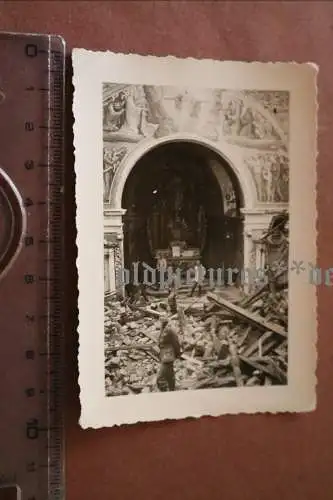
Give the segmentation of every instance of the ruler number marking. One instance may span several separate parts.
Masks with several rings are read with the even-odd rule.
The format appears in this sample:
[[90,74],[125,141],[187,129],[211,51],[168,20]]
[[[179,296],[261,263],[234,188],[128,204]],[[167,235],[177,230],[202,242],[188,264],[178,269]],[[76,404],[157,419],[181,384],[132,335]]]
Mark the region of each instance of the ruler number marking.
[[31,43],[25,45],[25,55],[30,58],[34,58],[37,57],[38,54],[48,54],[49,52],[48,50],[42,49],[38,49],[38,46],[35,44],[31,44]]
[[39,423],[38,419],[34,418],[29,420],[26,423],[26,435],[27,439],[32,440],[38,439],[39,435]]
[[24,239],[25,248],[26,247],[33,246],[34,244],[34,238],[31,236],[26,236]]
[[30,398],[30,397],[34,397],[36,392],[35,389],[36,388],[26,388],[25,391],[26,396]]
[[35,276],[31,274],[25,274],[24,277],[24,283],[28,285],[29,284],[33,284],[35,281]]
[[25,130],[29,132],[34,131],[35,125],[34,127],[34,122],[28,121],[26,122],[25,123]]
[[[38,490],[31,489],[25,492],[26,500],[43,500],[47,488],[50,499],[59,500],[63,495],[62,474],[60,460],[62,453],[62,418],[61,414],[62,386],[61,368],[62,364],[61,346],[62,332],[60,291],[62,288],[60,268],[61,264],[62,244],[59,237],[63,210],[63,200],[61,189],[63,178],[63,89],[64,56],[62,50],[43,50],[46,46],[34,37],[22,45],[21,53],[26,65],[30,67],[32,72],[36,72],[40,62],[45,65],[48,79],[30,80],[22,87],[27,99],[32,95],[41,101],[44,109],[45,101],[44,96],[49,92],[48,121],[38,118],[34,114],[23,117],[20,129],[24,132],[35,132],[30,137],[41,140],[40,149],[41,158],[28,153],[22,162],[21,169],[27,173],[35,174],[45,167],[48,171],[47,182],[44,188],[48,194],[40,198],[33,193],[25,192],[24,205],[33,217],[39,217],[44,222],[43,214],[49,207],[46,233],[31,230],[24,237],[23,242],[24,248],[30,247],[29,253],[41,251],[40,263],[45,267],[27,270],[21,274],[21,284],[40,286],[36,288],[27,288],[27,293],[38,293],[40,300],[46,295],[49,305],[48,314],[44,315],[29,307],[21,313],[27,331],[38,329],[40,340],[27,345],[22,353],[31,368],[40,371],[41,357],[46,360],[44,367],[47,388],[41,389],[44,385],[30,381],[23,385],[21,395],[31,403],[42,397],[41,406],[45,405],[47,414],[37,412],[22,419],[22,437],[37,446],[41,455],[37,459],[33,456],[27,457],[24,464],[27,472],[38,474]],[[43,145],[46,141],[43,130],[48,133],[48,157],[44,156]],[[49,450],[47,458],[43,457],[44,436]],[[45,323],[50,330],[48,336],[44,333]],[[48,67],[46,63],[45,55],[49,55]],[[58,43],[53,45],[52,49],[58,49]]]
[[30,207],[30,206],[34,205],[34,203],[31,198],[27,197],[24,202],[24,206],[26,207]]
[[26,160],[24,164],[26,170],[29,170],[27,171],[34,169],[35,165],[34,161],[32,160]]
[[36,44],[26,44],[25,47],[25,55],[28,57],[33,58],[37,56],[38,54],[38,48]]

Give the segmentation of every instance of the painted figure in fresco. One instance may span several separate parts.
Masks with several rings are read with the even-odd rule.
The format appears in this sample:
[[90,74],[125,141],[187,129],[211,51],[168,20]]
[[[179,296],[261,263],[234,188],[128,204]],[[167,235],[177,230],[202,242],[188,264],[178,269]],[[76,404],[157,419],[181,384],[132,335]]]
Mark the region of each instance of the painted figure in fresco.
[[230,98],[223,103],[223,123],[222,127],[223,135],[232,135],[252,139],[267,139],[272,140],[281,138],[276,128],[277,120],[272,114],[272,120],[271,120],[257,109],[250,104],[245,103],[243,99],[244,98],[235,96]]
[[193,100],[189,94],[186,90],[182,97],[181,104],[181,106],[179,110],[178,121],[178,125],[179,131],[187,130],[190,125],[189,120],[190,115],[193,105]]
[[272,178],[272,188],[271,199],[267,200],[272,202],[277,201],[281,201],[279,194],[279,187],[281,175],[281,167],[279,163],[274,159],[271,166]]
[[106,149],[104,147],[103,154],[103,170],[104,192],[104,200],[105,204],[108,201],[113,175],[114,174],[112,165],[109,164],[107,156],[108,156]]
[[276,189],[275,191],[276,197],[276,201],[288,201],[288,197],[289,175],[288,167],[286,157],[282,155],[278,155],[275,162],[277,169]]
[[106,126],[110,131],[115,132],[121,129],[125,123],[126,115],[126,94],[122,91],[112,97],[110,101],[105,110],[106,116]]
[[288,200],[288,193],[285,192],[288,190],[288,168],[286,165],[286,158],[282,155],[269,154],[262,157],[260,191],[260,200],[267,202],[280,202]]
[[282,165],[281,172],[280,190],[281,194],[281,200],[284,201],[288,201],[289,197],[289,167],[287,162],[285,158],[284,157],[284,161]]
[[261,113],[256,113],[255,120],[255,134],[256,138],[261,139],[272,139],[276,138],[276,134],[274,132],[274,128],[272,123],[271,123],[266,119],[259,114]]
[[119,92],[110,99],[104,107],[104,126],[106,131],[113,132],[121,132],[144,136],[153,134],[156,126],[152,127],[147,121],[147,115],[148,113],[146,99],[142,86],[131,86],[124,90]]
[[188,90],[184,90],[184,91],[179,93],[174,99],[175,109],[179,111],[188,110],[189,105],[191,105],[191,101],[192,101],[190,96]]
[[239,121],[239,136],[244,137],[250,138],[254,138],[256,137],[255,130],[255,122],[253,112],[250,108],[246,108],[242,114],[241,115]]
[[235,125],[236,121],[236,103],[233,101],[229,101],[224,111],[223,129],[223,133],[226,135],[231,135],[233,131],[233,126]]
[[250,138],[256,138],[255,122],[255,118],[252,109],[244,105],[243,101],[239,99],[235,99],[229,101],[225,109],[224,114],[224,121],[223,128],[224,134],[229,135],[233,135]]
[[144,124],[143,121],[145,116],[142,106],[137,106],[136,93],[135,88],[131,88],[129,92],[126,100],[125,113],[125,121],[124,126],[128,132],[135,134],[143,135]]
[[261,175],[262,177],[262,184],[263,188],[262,197],[262,201],[270,202],[274,201],[273,179],[272,165],[269,164],[265,162],[262,167]]
[[127,152],[127,147],[123,146],[119,148],[114,148],[110,150],[104,147],[103,154],[103,168],[104,190],[104,202],[107,203],[109,202],[111,186],[116,171],[119,165]]

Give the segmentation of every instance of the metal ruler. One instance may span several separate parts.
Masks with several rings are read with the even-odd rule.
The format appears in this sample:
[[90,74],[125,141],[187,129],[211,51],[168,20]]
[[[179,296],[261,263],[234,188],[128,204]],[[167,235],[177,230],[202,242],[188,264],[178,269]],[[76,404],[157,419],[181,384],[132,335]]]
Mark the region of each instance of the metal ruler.
[[63,326],[63,262],[64,206],[63,202],[64,154],[64,83],[65,49],[63,40],[58,36],[2,33],[0,37],[0,336],[0,498],[28,500],[58,500],[64,498],[64,484],[62,392],[64,367],[63,354],[64,333]]

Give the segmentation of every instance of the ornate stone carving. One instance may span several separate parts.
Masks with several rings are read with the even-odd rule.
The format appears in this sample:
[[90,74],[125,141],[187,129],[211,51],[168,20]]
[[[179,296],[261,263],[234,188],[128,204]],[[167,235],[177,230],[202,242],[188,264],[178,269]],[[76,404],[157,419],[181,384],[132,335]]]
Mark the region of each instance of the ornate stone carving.
[[120,293],[122,293],[123,283],[123,270],[122,253],[121,246],[119,243],[115,248],[115,272],[116,286],[116,290]]
[[289,164],[288,155],[282,151],[278,152],[273,152],[259,153],[243,159],[250,170],[256,186],[257,191],[258,201],[271,203],[278,202],[288,202],[289,196]]
[[123,282],[123,272],[122,249],[122,240],[118,233],[108,233],[104,235],[104,249],[112,250],[113,264],[112,268],[114,269],[115,277],[114,275],[115,281],[116,291],[122,294]]
[[123,159],[127,153],[127,146],[122,146],[120,147],[114,147],[110,149],[104,147],[103,154],[103,168],[104,190],[104,203],[110,203],[110,195],[112,182],[116,171],[120,164]]
[[252,230],[250,238],[251,242],[250,243],[248,266],[249,275],[248,276],[249,281],[248,286],[248,290],[253,293],[257,288],[261,286],[265,280],[265,276],[264,265],[265,265],[264,258],[262,250],[262,245],[259,241],[262,236],[263,232],[262,230]]
[[256,250],[254,242],[251,239],[250,246],[249,261],[248,259],[250,269],[251,269],[255,268],[256,262]]

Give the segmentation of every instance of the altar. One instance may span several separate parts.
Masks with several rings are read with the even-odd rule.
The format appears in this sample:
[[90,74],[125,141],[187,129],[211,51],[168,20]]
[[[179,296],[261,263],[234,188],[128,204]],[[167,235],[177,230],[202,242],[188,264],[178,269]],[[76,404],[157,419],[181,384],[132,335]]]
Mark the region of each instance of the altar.
[[164,258],[166,262],[167,267],[172,267],[174,270],[178,268],[183,272],[188,269],[193,268],[198,261],[201,262],[201,257],[200,248],[188,247],[184,241],[172,241],[169,248],[165,249],[157,249],[155,254],[155,258],[157,262],[162,258]]

